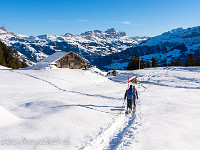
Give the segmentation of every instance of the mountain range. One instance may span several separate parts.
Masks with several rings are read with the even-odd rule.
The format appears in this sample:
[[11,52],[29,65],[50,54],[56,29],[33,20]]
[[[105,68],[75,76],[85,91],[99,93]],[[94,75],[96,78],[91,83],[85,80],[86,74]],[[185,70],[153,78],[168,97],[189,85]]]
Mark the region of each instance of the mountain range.
[[79,35],[74,35],[70,33],[66,33],[65,35],[48,35],[48,34],[36,36],[27,36],[19,34],[17,35],[11,32],[9,32],[3,27],[0,28],[0,40],[10,47],[18,52],[21,58],[24,57],[28,60],[29,65],[32,65],[54,53],[56,51],[73,51],[86,58],[94,65],[101,69],[108,70],[111,68],[116,69],[126,69],[128,63],[132,55],[135,54],[146,60],[149,60],[153,57],[157,57],[157,58],[161,66],[167,58],[169,62],[174,59],[180,57],[183,64],[186,60],[188,54],[192,52],[195,56],[200,53],[200,26],[185,29],[181,28],[173,29],[160,35],[151,38],[143,36],[132,37],[128,37],[125,32],[119,32],[112,28],[105,31],[96,30],[92,31],[88,31]]
[[199,53],[200,55],[200,26],[196,27],[189,28],[185,29],[181,28],[174,29],[157,36],[149,38],[149,39],[144,41],[138,45],[130,47],[125,50],[118,53],[114,53],[113,55],[109,55],[102,57],[100,57],[93,62],[95,65],[99,66],[99,68],[107,70],[111,68],[116,69],[126,69],[127,66],[130,59],[133,54],[137,54],[138,55],[145,60],[151,60],[153,56],[154,57],[158,57],[157,58],[161,66],[164,62],[165,64],[167,59],[169,63],[174,59],[177,59],[179,56],[183,66],[187,58],[188,53],[193,53],[196,58]]
[[54,53],[56,51],[73,51],[86,58],[92,63],[95,59],[101,56],[105,56],[114,53],[120,52],[126,50],[126,49],[139,44],[143,41],[148,39],[148,37],[142,36],[135,37],[129,38],[125,32],[118,32],[113,28],[109,29],[104,32],[99,30],[88,31],[79,35],[74,35],[70,33],[66,33],[65,35],[52,35],[44,34],[46,35],[32,36],[34,35],[28,36],[19,34],[17,35],[13,33],[6,30],[5,27],[0,27],[0,40],[10,47],[14,50],[18,51],[21,58],[24,57],[28,60],[29,65],[32,65]]

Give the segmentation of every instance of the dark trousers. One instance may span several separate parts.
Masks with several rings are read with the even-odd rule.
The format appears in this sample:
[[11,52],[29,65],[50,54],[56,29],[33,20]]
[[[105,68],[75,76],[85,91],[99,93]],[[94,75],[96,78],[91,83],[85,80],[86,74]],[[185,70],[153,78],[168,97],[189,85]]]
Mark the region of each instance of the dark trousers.
[[136,106],[136,97],[133,97],[134,106]]
[[127,108],[131,108],[132,110],[132,104],[133,100],[131,99],[127,99]]

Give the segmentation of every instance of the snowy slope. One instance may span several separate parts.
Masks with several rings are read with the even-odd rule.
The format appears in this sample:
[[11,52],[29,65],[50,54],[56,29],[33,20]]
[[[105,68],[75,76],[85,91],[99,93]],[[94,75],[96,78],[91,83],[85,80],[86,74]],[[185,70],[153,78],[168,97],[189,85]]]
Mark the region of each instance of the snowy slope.
[[[17,117],[23,119],[23,121],[12,125],[6,126],[6,128],[0,128],[1,135],[0,136],[0,142],[4,140],[12,141],[16,141],[18,142],[23,140],[41,142],[47,139],[51,141],[57,140],[60,142],[66,142],[66,145],[60,144],[57,145],[53,144],[39,147],[38,149],[63,149],[67,147],[69,149],[77,149],[78,147],[85,146],[86,143],[96,137],[100,131],[107,128],[115,119],[120,114],[119,110],[122,103],[122,96],[119,92],[120,89],[124,89],[124,85],[110,81],[105,77],[89,71],[62,69],[49,69],[47,70],[1,70],[1,80],[0,78],[1,86],[0,94],[1,98],[0,105],[9,111]],[[34,147],[34,144],[27,145],[25,144],[15,146],[11,145],[0,145],[2,149],[28,149]],[[114,90],[113,91],[112,86],[119,87]],[[105,93],[105,87],[109,88]]]
[[162,44],[168,44],[168,46],[172,46],[172,44],[177,45],[183,44],[187,45],[188,49],[191,50],[195,48],[200,46],[199,44],[200,40],[199,38],[200,34],[200,26],[196,26],[198,27],[189,28],[185,29],[181,28],[173,29],[169,31],[155,37],[150,39],[142,44],[141,46],[154,46],[158,44],[159,42],[160,46]]
[[200,113],[199,109],[200,105],[199,97],[200,97],[200,67],[195,67],[193,68],[170,68],[167,72],[166,68],[162,68],[139,70],[133,72],[131,71],[122,71],[115,80],[119,80],[124,81],[123,77],[128,76],[137,75],[139,78],[140,84],[143,89],[140,93],[140,100],[137,108],[136,117],[133,125],[130,125],[129,129],[123,135],[123,137],[119,144],[118,149],[130,149],[142,150],[146,149],[169,150],[167,149],[174,150],[180,149],[185,150],[195,150],[199,149],[200,128],[199,127],[200,123],[200,119],[199,117]]
[[[163,53],[158,51],[156,54],[156,57],[163,60],[169,58],[169,60],[170,62],[172,58],[176,58],[181,57],[183,60],[184,56],[183,58],[184,55],[187,56],[187,54],[192,53],[196,55],[200,52],[200,26],[196,26],[198,27],[189,28],[185,29],[181,28],[174,29],[170,31],[164,33],[158,36],[152,38],[140,45],[142,47],[149,46],[147,47],[156,46],[162,47],[162,48],[167,50],[167,51],[163,57]],[[150,55],[145,55],[141,58],[149,59],[149,56]],[[153,57],[151,56],[150,56],[151,59]]]
[[[179,149],[184,150],[195,149],[199,149],[200,128],[199,130],[200,122],[199,118],[200,112],[199,107],[200,103],[199,99],[200,81],[200,67],[192,68],[162,68],[156,68],[132,71],[118,71],[118,76],[106,78],[103,72],[96,68],[92,68],[86,71],[81,70],[63,69],[22,70],[9,70],[1,68],[0,71],[1,76],[0,81],[0,112],[5,112],[5,115],[13,117],[13,123],[4,124],[4,118],[0,117],[0,149],[10,150],[23,149],[32,149],[36,148],[41,150],[50,149],[99,149],[134,149],[138,150],[151,149],[170,149],[174,150]],[[139,95],[136,111],[133,115],[125,116],[123,106],[123,99],[124,93],[127,88],[127,78],[137,75],[139,83],[137,87]]]

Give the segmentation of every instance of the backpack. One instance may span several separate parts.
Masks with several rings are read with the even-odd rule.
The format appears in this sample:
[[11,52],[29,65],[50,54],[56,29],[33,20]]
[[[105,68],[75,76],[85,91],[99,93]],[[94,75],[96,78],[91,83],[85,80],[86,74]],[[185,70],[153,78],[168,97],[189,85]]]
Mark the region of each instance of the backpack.
[[133,88],[133,90],[136,96],[136,88]]
[[128,89],[127,92],[127,98],[129,99],[133,99],[133,98],[135,95],[134,91],[132,90],[134,89]]
[[134,94],[135,92],[135,98],[136,96],[138,100],[138,96],[136,88],[133,88]]

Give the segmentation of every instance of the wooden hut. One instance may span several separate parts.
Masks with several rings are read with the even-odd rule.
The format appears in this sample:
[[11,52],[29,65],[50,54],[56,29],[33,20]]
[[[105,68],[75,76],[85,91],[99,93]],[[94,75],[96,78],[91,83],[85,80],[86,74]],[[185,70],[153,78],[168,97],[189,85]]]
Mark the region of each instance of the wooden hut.
[[77,54],[71,51],[69,52],[67,52],[67,54],[57,60],[56,60],[54,65],[55,65],[59,68],[65,68],[76,69],[80,69],[86,67],[89,62],[89,61],[85,59]]
[[47,68],[53,66],[55,66],[59,68],[64,68],[77,69],[86,68],[89,61],[85,59],[77,54],[71,51],[70,52],[62,51],[57,51],[48,57],[39,62],[34,66],[30,67],[33,69],[40,69]]
[[129,81],[131,83],[137,84],[137,76],[134,76],[130,78]]

